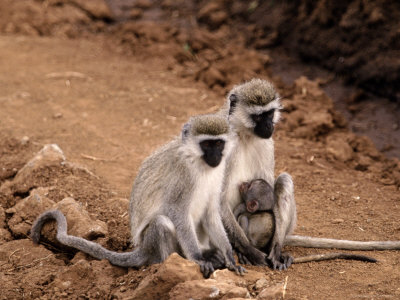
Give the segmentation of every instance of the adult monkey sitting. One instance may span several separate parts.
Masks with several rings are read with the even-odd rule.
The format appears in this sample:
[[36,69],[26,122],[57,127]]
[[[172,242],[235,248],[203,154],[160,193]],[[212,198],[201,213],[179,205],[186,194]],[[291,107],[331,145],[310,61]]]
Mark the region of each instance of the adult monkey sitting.
[[[287,269],[294,259],[289,255],[282,254],[281,250],[283,245],[319,248],[333,248],[349,250],[400,250],[400,241],[354,241],[311,237],[307,236],[291,235],[297,221],[293,182],[290,174],[282,173],[274,182],[274,146],[272,138],[274,126],[279,120],[281,107],[278,95],[271,83],[260,79],[254,79],[248,82],[234,87],[228,95],[227,106],[219,112],[226,114],[236,135],[235,148],[227,162],[227,169],[222,198],[224,224],[232,244],[238,251],[239,261],[259,265],[265,263],[259,251],[254,250],[242,229],[236,220],[232,212],[241,201],[239,186],[244,182],[259,178],[264,180],[270,185],[274,187],[275,202],[273,210],[274,226],[267,228],[259,229],[264,231],[266,236],[273,235],[272,240],[268,243],[267,260],[274,269]],[[272,222],[263,222],[268,225]]]
[[[236,86],[229,92],[227,106],[220,112],[227,114],[235,136],[235,148],[227,162],[225,183],[222,194],[222,209],[224,225],[233,246],[237,251],[240,261],[257,265],[270,264],[273,269],[285,269],[291,265],[293,259],[290,255],[282,254],[282,249],[286,236],[292,232],[296,223],[296,207],[294,197],[294,189],[291,176],[284,172],[274,181],[274,143],[272,137],[275,124],[279,121],[281,105],[279,96],[271,83],[260,79],[253,79],[250,81]],[[256,178],[263,179],[274,188],[276,202],[273,209],[275,224],[274,234],[267,250],[267,256],[262,252],[252,246],[242,229],[237,222],[232,212],[241,201],[238,187],[242,182],[250,181]]]

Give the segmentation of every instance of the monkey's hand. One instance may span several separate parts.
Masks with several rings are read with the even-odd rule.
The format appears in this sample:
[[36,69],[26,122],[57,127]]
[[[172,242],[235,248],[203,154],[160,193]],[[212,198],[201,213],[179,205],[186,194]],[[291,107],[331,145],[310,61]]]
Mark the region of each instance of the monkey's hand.
[[229,251],[226,255],[225,261],[225,265],[230,271],[234,271],[237,275],[239,275],[243,276],[245,272],[246,274],[247,272],[247,270],[243,267],[239,265],[236,265],[236,263],[234,259],[232,251]]

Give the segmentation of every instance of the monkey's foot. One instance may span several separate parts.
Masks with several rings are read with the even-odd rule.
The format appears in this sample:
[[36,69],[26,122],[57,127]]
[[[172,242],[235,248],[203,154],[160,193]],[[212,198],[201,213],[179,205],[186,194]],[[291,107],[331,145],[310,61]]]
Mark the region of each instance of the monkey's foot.
[[197,263],[199,264],[201,272],[202,272],[204,277],[207,278],[211,277],[210,276],[214,271],[214,269],[212,263],[208,261],[198,261]]
[[[267,263],[267,259],[265,253],[264,253],[259,250],[255,248],[248,248],[248,253],[244,254],[238,251],[236,251],[237,257],[238,255],[238,260],[240,264],[263,266],[268,265]],[[254,250],[249,250],[252,249]]]
[[251,263],[247,258],[246,256],[239,252],[237,252],[238,260],[240,264],[244,264],[251,265]]
[[280,257],[273,257],[269,259],[271,268],[275,270],[285,270],[290,267],[290,266],[293,262],[293,257],[289,254],[284,254],[286,253],[282,254],[281,253]]
[[203,256],[205,260],[211,262],[212,265],[215,270],[219,269],[223,269],[226,267],[225,264],[225,258],[221,251],[220,251],[216,249],[211,249],[203,252]]

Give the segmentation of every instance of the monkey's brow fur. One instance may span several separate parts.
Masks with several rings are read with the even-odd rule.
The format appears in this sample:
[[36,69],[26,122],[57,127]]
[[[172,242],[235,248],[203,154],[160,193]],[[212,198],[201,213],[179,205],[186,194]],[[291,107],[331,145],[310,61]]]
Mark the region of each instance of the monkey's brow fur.
[[249,105],[265,105],[275,100],[279,97],[276,91],[271,83],[265,80],[259,79],[252,79],[252,80],[238,86],[234,87],[231,93],[236,95],[240,101],[246,102]]
[[201,134],[213,135],[215,136],[228,133],[229,127],[228,121],[224,118],[213,115],[202,115],[198,116],[192,117],[190,121],[192,125],[191,127],[191,131],[193,135],[203,135]]

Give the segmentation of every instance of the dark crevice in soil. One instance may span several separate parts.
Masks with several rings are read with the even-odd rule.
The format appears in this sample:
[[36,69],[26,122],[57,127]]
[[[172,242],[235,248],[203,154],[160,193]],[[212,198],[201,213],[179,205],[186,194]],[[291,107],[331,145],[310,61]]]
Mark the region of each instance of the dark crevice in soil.
[[359,135],[366,135],[375,143],[376,147],[388,157],[395,157],[400,158],[400,120],[398,116],[400,115],[400,103],[393,102],[386,98],[382,98],[367,92],[353,85],[346,84],[346,80],[341,76],[322,68],[317,65],[312,63],[306,64],[299,59],[289,54],[282,48],[271,49],[267,52],[272,58],[272,62],[271,67],[274,74],[279,76],[285,84],[292,84],[294,80],[301,76],[306,76],[311,79],[316,80],[320,80],[322,87],[329,97],[333,99],[336,109],[347,119],[349,129]]

